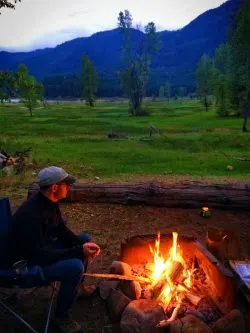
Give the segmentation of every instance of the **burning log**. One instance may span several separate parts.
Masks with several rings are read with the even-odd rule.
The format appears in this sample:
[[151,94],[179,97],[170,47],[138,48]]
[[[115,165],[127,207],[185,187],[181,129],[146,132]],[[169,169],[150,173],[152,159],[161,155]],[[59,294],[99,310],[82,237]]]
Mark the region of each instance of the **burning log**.
[[168,284],[168,282],[165,278],[157,282],[157,284],[153,287],[152,294],[152,299],[157,300],[158,300],[162,293],[164,289]]
[[175,283],[176,283],[181,276],[183,272],[184,268],[182,264],[181,263],[177,261],[173,261],[170,272],[162,279],[155,285],[153,292],[153,299],[158,299],[162,293],[164,289],[168,284],[169,286],[169,282],[174,284]]
[[190,292],[185,292],[185,296],[193,305],[197,306],[200,301],[203,298],[201,297],[196,295]]
[[179,278],[180,278],[182,274],[184,269],[183,265],[179,262],[178,261],[174,261],[170,272],[169,274],[169,278],[173,283],[177,282]]

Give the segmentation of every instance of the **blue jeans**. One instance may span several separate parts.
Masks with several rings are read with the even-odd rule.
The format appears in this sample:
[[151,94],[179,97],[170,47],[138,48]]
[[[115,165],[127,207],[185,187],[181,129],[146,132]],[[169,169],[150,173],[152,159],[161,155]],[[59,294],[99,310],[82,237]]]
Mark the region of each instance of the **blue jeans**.
[[[68,311],[72,304],[76,295],[79,284],[83,281],[82,275],[86,268],[86,263],[79,259],[69,259],[65,260],[62,260],[48,266],[43,267],[43,273],[46,280],[49,284],[54,281],[60,281],[60,288],[57,299],[56,316],[62,316]],[[91,241],[90,236],[86,234],[82,234],[77,236],[82,244]],[[55,241],[55,248],[62,248],[62,247],[59,241]]]

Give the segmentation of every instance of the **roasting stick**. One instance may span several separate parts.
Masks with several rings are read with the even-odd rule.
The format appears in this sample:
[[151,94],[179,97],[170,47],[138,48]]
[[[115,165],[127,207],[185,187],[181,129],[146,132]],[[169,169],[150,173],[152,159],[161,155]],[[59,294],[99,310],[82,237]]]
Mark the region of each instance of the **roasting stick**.
[[90,273],[84,273],[83,276],[94,277],[94,278],[111,279],[123,280],[134,281],[138,281],[144,283],[149,283],[149,285],[152,281],[148,278],[143,277],[139,276],[130,275],[126,275],[108,274]]

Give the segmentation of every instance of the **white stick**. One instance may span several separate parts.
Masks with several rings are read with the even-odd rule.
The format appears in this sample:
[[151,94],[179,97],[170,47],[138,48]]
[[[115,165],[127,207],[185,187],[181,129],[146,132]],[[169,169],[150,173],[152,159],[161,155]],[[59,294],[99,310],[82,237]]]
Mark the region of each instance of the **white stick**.
[[180,309],[182,303],[179,303],[174,310],[170,318],[169,319],[160,321],[157,325],[157,327],[165,327],[169,325],[169,323],[173,322],[176,318]]

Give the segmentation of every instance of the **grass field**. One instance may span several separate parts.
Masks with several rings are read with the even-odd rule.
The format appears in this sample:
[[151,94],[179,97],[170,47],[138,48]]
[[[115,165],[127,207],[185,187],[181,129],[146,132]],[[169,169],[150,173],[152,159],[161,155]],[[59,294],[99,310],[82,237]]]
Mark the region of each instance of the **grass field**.
[[[30,117],[27,110],[19,105],[0,107],[0,149],[12,152],[31,147],[31,154],[27,171],[20,175],[0,178],[0,195],[9,195],[13,210],[27,197],[27,187],[34,179],[35,173],[42,167],[53,164],[62,166],[85,181],[92,182],[158,179],[169,182],[190,179],[209,182],[250,182],[250,161],[239,161],[239,157],[250,157],[249,146],[249,133],[241,133],[242,119],[232,118],[225,119],[217,117],[214,110],[204,112],[197,101],[189,101],[167,103],[161,102],[150,103],[146,105],[150,115],[146,117],[133,118],[128,115],[126,103],[98,103],[96,108],[90,109],[79,103],[63,103],[50,105],[47,109],[41,108],[34,110],[34,118]],[[102,253],[89,268],[91,272],[107,272],[111,262],[118,259],[122,242],[128,237],[149,233],[154,234],[158,231],[164,234],[176,230],[180,233],[191,235],[205,240],[207,228],[212,226],[231,230],[240,236],[245,258],[249,258],[250,250],[249,211],[236,211],[213,209],[212,217],[205,223],[198,209],[155,207],[89,203],[82,202],[71,205],[61,205],[62,212],[67,218],[71,229],[77,233],[87,230],[101,247]],[[85,333],[100,332],[104,326],[111,327],[105,303],[98,299],[74,303],[73,311],[74,319],[84,326]],[[20,308],[26,319],[39,329],[43,329],[43,316],[47,302],[46,290],[42,289],[41,294],[29,300],[20,298]],[[0,323],[2,332],[8,333],[16,331],[23,333],[27,331],[15,321],[3,319]],[[107,134],[113,132],[126,133],[127,138],[112,140],[107,138]],[[150,125],[156,126],[161,132],[150,137],[148,129]],[[233,170],[227,170],[228,165],[233,166]],[[249,311],[244,311],[246,320]],[[112,332],[120,332],[113,327]],[[94,179],[97,175],[101,180]]]
[[[124,102],[99,102],[95,108],[89,108],[78,102],[51,103],[48,108],[39,108],[34,111],[34,117],[30,117],[28,111],[21,105],[8,105],[0,107],[0,125],[1,131],[0,148],[11,152],[31,147],[30,161],[32,165],[28,174],[29,181],[33,178],[32,174],[40,168],[49,165],[61,165],[81,178],[92,179],[97,176],[103,179],[123,179],[140,176],[161,176],[224,177],[250,179],[250,162],[237,159],[243,157],[250,157],[249,147],[250,139],[250,134],[241,132],[242,118],[219,118],[213,109],[206,113],[202,108],[198,101],[189,100],[169,102],[149,102],[145,105],[150,116],[134,118],[128,115],[128,105]],[[128,137],[114,140],[106,137],[109,132],[125,133]],[[149,125],[157,127],[160,132],[149,137]],[[234,170],[227,170],[227,165],[232,165]],[[22,181],[26,177],[22,175],[16,182]]]

